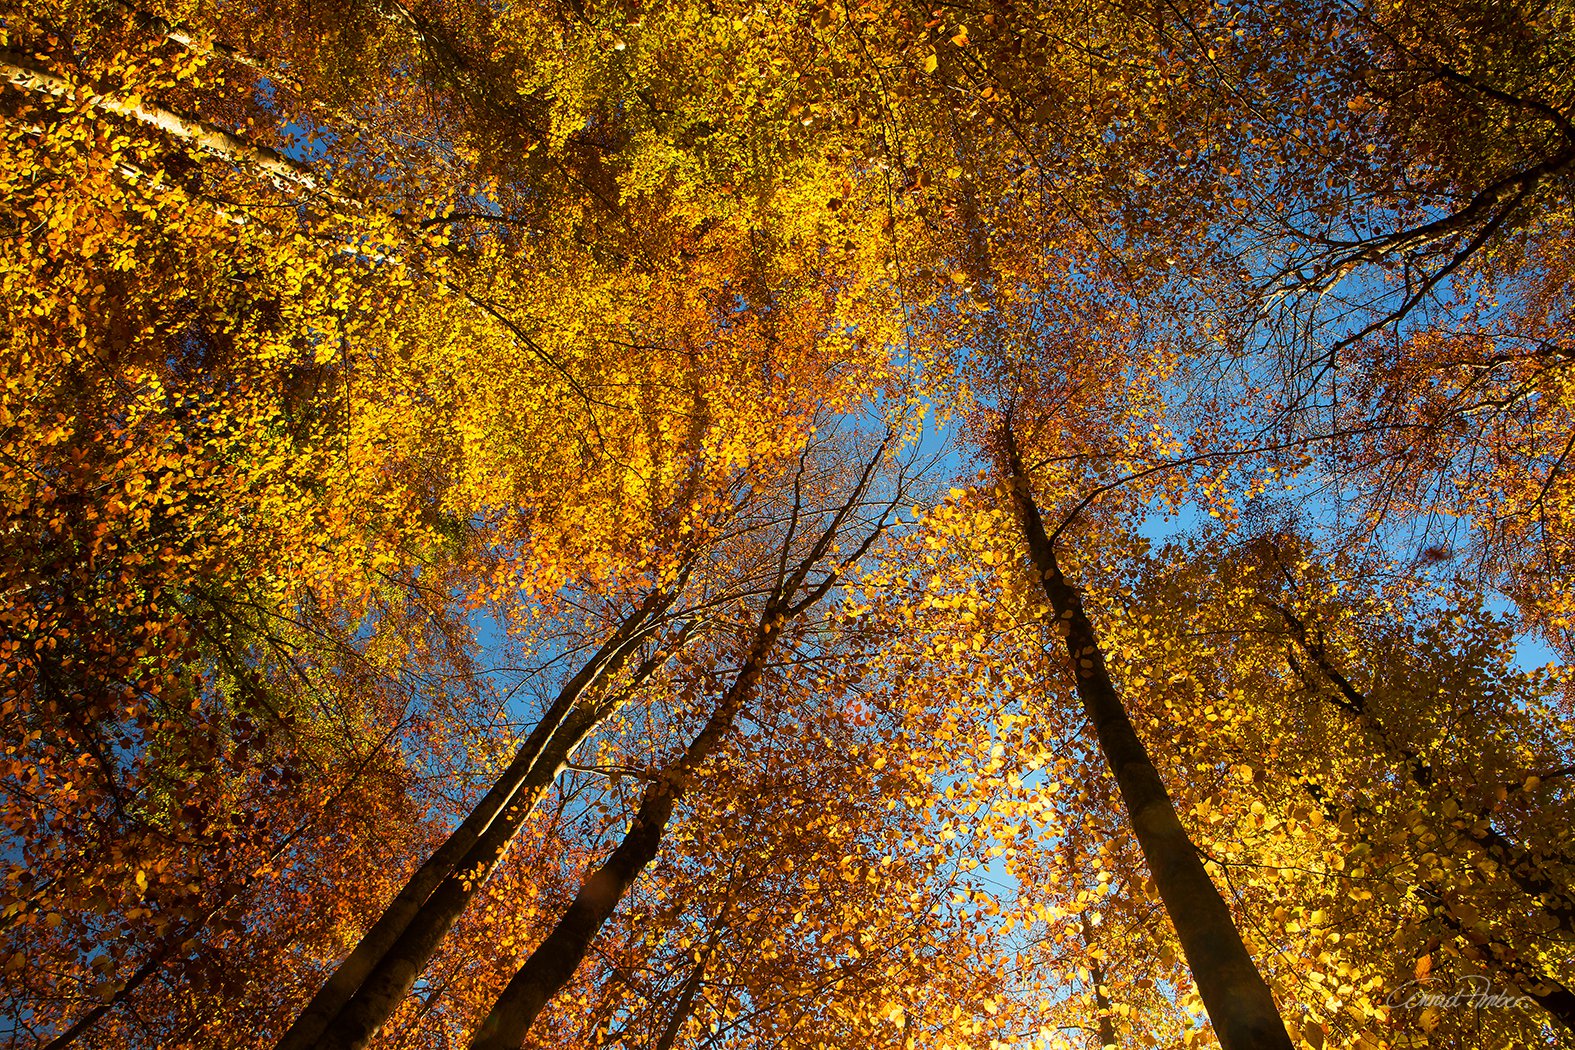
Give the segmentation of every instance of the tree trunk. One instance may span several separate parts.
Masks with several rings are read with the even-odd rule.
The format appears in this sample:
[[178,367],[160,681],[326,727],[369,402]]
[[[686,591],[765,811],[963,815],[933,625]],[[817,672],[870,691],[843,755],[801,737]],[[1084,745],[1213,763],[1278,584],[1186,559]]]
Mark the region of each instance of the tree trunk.
[[[659,614],[669,606],[676,595],[654,591],[620,626],[566,685],[498,780],[432,856],[416,872],[319,991],[278,1044],[278,1050],[306,1050],[312,1046],[363,1045],[413,985],[416,976],[479,885],[484,882],[508,842],[572,753],[607,712],[600,706],[576,706],[591,686],[618,671]],[[380,992],[371,990],[376,975]],[[347,1018],[353,1004],[355,1023]]]
[[1097,1027],[1101,1050],[1115,1050],[1117,1039],[1113,1024],[1111,1004],[1105,989],[1105,977],[1104,972],[1098,961],[1091,956],[1094,948],[1091,927],[1085,913],[1081,918],[1082,931],[1085,948],[1090,952],[1090,976],[1094,995],[1097,1017]]
[[[1444,896],[1435,886],[1423,885],[1438,903],[1433,910],[1442,923],[1450,928],[1463,945],[1475,947],[1508,983],[1512,983],[1566,1029],[1575,1034],[1575,994],[1558,980],[1545,973],[1535,961],[1523,961],[1514,948],[1507,944],[1484,936],[1457,917]],[[1502,994],[1505,989],[1494,989]]]
[[767,657],[782,629],[781,622],[767,622],[728,691],[680,759],[673,763],[646,789],[631,826],[611,856],[588,878],[563,916],[512,979],[479,1028],[471,1044],[472,1050],[518,1050],[539,1013],[579,967],[594,937],[644,869],[656,855],[676,803],[682,796],[694,769],[713,752],[755,690]]
[[664,1029],[652,1050],[671,1050],[693,1010],[694,1001],[704,981],[704,975],[709,959],[709,953],[699,959],[689,977],[685,980],[678,999]]
[[30,57],[11,52],[0,52],[0,77],[18,88],[60,98],[87,102],[109,112],[120,113],[197,147],[324,195],[338,202],[360,208],[360,204],[323,186],[308,168],[266,146],[251,143],[216,125],[146,102],[129,104],[113,95],[98,93],[73,84],[64,77],[36,67]]
[[1225,902],[1213,884],[1177,816],[1172,800],[1137,734],[1114,687],[1078,589],[1061,573],[1008,425],[1003,427],[1012,490],[1030,555],[1065,642],[1079,697],[1108,765],[1115,778],[1131,824],[1179,938],[1206,1009],[1223,1050],[1291,1050],[1291,1043],[1270,991],[1246,949]]

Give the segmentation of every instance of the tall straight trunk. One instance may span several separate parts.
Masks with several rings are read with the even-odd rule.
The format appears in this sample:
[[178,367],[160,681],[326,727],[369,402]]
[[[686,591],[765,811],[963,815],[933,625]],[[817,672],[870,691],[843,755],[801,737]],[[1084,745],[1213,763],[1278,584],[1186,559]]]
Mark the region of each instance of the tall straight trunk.
[[[734,680],[687,751],[647,787],[628,831],[608,859],[583,884],[566,912],[509,983],[474,1036],[471,1050],[513,1050],[520,1047],[537,1015],[578,968],[596,934],[658,850],[677,801],[682,797],[697,767],[714,752],[756,690],[768,658],[789,623],[824,599],[836,582],[842,569],[828,569],[824,578],[811,586],[809,573],[827,557],[849,516],[859,507],[887,448],[884,441],[865,467],[853,489],[797,566],[789,571],[789,554],[800,523],[801,493],[795,481],[795,502],[778,566],[778,576],[758,620],[752,642]],[[854,551],[841,553],[844,566],[862,558],[886,529],[890,514],[904,495],[900,486]]]
[[[575,709],[547,739],[518,789],[417,911],[352,996],[309,1045],[318,1050],[361,1050],[404,998],[471,896],[494,870],[513,835],[577,747],[616,706],[616,701]],[[763,667],[764,657],[789,621],[821,600],[836,582],[836,571],[810,588],[805,586],[810,570],[826,556],[840,527],[862,497],[885,450],[885,444],[867,466],[848,502],[832,515],[830,525],[795,571],[781,575],[766,606],[748,660],[717,713],[726,712],[726,723],[713,728],[717,715],[690,749],[712,750],[751,691]],[[652,594],[639,621],[628,621],[602,651],[609,654],[599,675],[608,675],[622,665],[656,617],[672,604],[683,585],[686,569],[669,592]],[[853,555],[861,558],[885,528],[885,513]],[[634,676],[639,681],[662,662],[654,658],[643,663]],[[663,815],[649,847],[653,856],[667,818]],[[802,592],[797,603],[784,598]],[[630,872],[631,882],[645,861]],[[576,696],[595,680],[587,679]],[[679,766],[686,777],[691,765]],[[794,528],[790,526],[787,540],[791,544]],[[673,799],[666,800],[669,816]]]
[[1112,681],[1077,587],[1062,573],[1033,496],[1008,423],[1002,427],[1008,458],[1012,491],[1029,551],[1047,600],[1065,637],[1067,654],[1083,709],[1094,727],[1100,749],[1116,781],[1132,827],[1179,938],[1206,1009],[1223,1050],[1290,1050],[1292,1045],[1269,988],[1248,953],[1225,902],[1213,884],[1177,816],[1173,802],[1127,714]]
[[[278,1050],[304,1050],[321,1044],[365,985],[398,947],[419,970],[485,876],[472,877],[482,845],[498,854],[550,784],[571,751],[599,721],[599,709],[579,704],[589,688],[618,671],[655,619],[673,602],[675,594],[657,591],[622,621],[615,632],[564,686],[503,773],[457,828],[417,871],[317,993],[279,1043]],[[406,986],[385,1010],[381,999],[362,1012],[375,1031],[410,986]],[[425,954],[413,950],[403,936],[414,927],[421,928]]]
[[473,1038],[470,1050],[518,1050],[535,1019],[560,988],[573,976],[600,928],[657,853],[675,805],[682,796],[696,767],[712,754],[754,692],[768,656],[782,630],[782,622],[768,618],[736,678],[706,723],[684,753],[647,787],[630,828],[612,854],[583,884],[570,906],[506,987]]

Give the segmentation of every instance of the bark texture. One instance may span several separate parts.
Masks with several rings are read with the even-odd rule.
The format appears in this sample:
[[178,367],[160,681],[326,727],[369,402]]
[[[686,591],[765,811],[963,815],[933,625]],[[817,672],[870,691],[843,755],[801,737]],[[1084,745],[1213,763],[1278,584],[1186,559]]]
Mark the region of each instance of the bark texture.
[[199,148],[357,207],[359,203],[327,190],[308,169],[267,146],[252,143],[216,125],[143,101],[133,104],[109,94],[98,93],[73,84],[64,77],[40,68],[27,56],[9,52],[0,52],[0,77],[16,88],[59,98],[73,98],[108,111],[122,114]]
[[[1101,1050],[1113,1050],[1117,1045],[1117,1037],[1114,1029],[1111,1003],[1105,988],[1105,975],[1102,966],[1096,961],[1090,961],[1090,979],[1094,994],[1097,1017],[1097,1027]],[[1084,944],[1091,954],[1094,946],[1091,926],[1085,913],[1081,920]]]

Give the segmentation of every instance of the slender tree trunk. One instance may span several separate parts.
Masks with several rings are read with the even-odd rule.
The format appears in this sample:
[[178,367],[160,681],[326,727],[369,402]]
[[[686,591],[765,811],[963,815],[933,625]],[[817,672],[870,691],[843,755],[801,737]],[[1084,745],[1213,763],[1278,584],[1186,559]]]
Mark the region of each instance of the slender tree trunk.
[[[1513,983],[1568,1030],[1575,1033],[1575,993],[1534,965],[1520,960],[1513,948],[1504,942],[1486,939],[1478,932],[1472,930],[1456,916],[1443,893],[1431,883],[1423,883],[1422,887],[1437,903],[1432,912],[1462,943],[1486,950],[1486,960],[1505,981]],[[1322,788],[1310,781],[1304,781],[1302,785],[1311,799],[1323,810],[1328,820],[1339,821],[1341,813]],[[1370,835],[1358,826],[1357,836],[1362,843],[1371,844]]]
[[647,788],[629,830],[613,853],[584,883],[568,909],[506,987],[473,1038],[471,1050],[518,1050],[538,1014],[578,968],[595,936],[642,871],[656,855],[676,803],[681,798],[696,767],[713,753],[756,688],[766,660],[782,630],[781,621],[773,622],[769,617],[727,693],[684,753]]
[[[577,713],[548,741],[523,782],[503,809],[433,892],[348,1001],[309,1044],[317,1050],[361,1050],[406,995],[477,887],[491,874],[518,827],[577,746],[613,708],[605,705]],[[765,607],[750,654],[719,709],[678,767],[681,778],[656,796],[648,789],[639,812],[647,819],[632,826],[627,839],[608,862],[606,874],[581,888],[580,913],[603,906],[597,895],[606,890],[616,891],[587,933],[561,983],[573,971],[595,931],[649,858],[635,862],[646,849],[653,857],[674,800],[667,792],[680,792],[694,762],[713,750],[754,688],[766,656],[787,623],[826,596],[838,577],[834,570],[812,587],[807,586],[808,573],[826,556],[846,518],[859,504],[884,453],[885,444],[865,469],[848,502],[833,513],[830,524],[792,574],[783,573]],[[602,673],[611,673],[625,660],[646,628],[633,629],[626,644],[613,650]],[[861,558],[882,532],[894,501],[852,556]],[[654,616],[671,604],[674,595],[666,595],[650,615]],[[659,661],[644,664],[635,677],[651,673]],[[794,603],[785,598],[803,591],[802,597]]]
[[[1386,754],[1402,760],[1413,782],[1426,791],[1436,784],[1431,767],[1421,755],[1395,743],[1383,725],[1369,714],[1368,698],[1330,660],[1322,644],[1309,636],[1306,625],[1287,609],[1273,605],[1291,629],[1295,640],[1341,694],[1332,703],[1360,721],[1362,728],[1375,736]],[[1527,989],[1526,994],[1564,1027],[1575,1033],[1575,993],[1531,964],[1519,961],[1514,950],[1501,941],[1480,942],[1454,914],[1441,892],[1429,888],[1439,902],[1437,915],[1463,941],[1487,947],[1490,960],[1505,978]],[[1569,930],[1568,889],[1546,879],[1540,869],[1524,855],[1524,850],[1489,826],[1483,832],[1468,828],[1465,834],[1506,870],[1512,879],[1561,929]],[[1339,812],[1322,790],[1307,782],[1305,788],[1331,819],[1339,820]],[[1467,808],[1457,794],[1450,792],[1463,811]],[[1307,677],[1293,658],[1292,669]],[[1362,842],[1370,841],[1367,832],[1359,832]],[[1478,814],[1484,824],[1488,815],[1484,812]]]
[[1515,950],[1506,943],[1485,938],[1458,918],[1436,887],[1427,887],[1439,902],[1435,912],[1443,924],[1449,927],[1463,944],[1474,946],[1485,953],[1488,961],[1507,982],[1511,982],[1567,1030],[1575,1034],[1575,994],[1558,980],[1543,972],[1536,963],[1523,961]]
[[1536,1002],[1568,1031],[1575,1034],[1575,993],[1558,981],[1544,974],[1535,973],[1529,966],[1507,967],[1516,976],[1526,995]]
[[[575,749],[607,712],[602,707],[579,704],[590,687],[619,670],[656,618],[673,602],[675,594],[654,591],[620,626],[566,685],[498,780],[432,856],[416,872],[318,992],[278,1044],[279,1050],[306,1050],[312,1046],[363,1045],[403,997],[476,888],[486,879],[504,848]],[[378,978],[377,992],[370,986]]]
[[704,981],[704,975],[709,959],[709,953],[699,959],[690,975],[686,979],[667,1023],[652,1050],[672,1050],[678,1036],[692,1012],[694,1001]]
[[279,73],[255,56],[241,52],[218,41],[204,41],[195,37],[187,30],[170,22],[161,16],[141,9],[126,0],[116,0],[117,4],[137,21],[141,28],[160,35],[186,49],[199,53],[216,55],[224,59],[253,69],[273,79],[279,79]]
[[1092,956],[1093,942],[1091,927],[1085,913],[1081,918],[1084,944],[1090,953],[1090,974],[1094,995],[1097,1017],[1097,1026],[1101,1050],[1113,1050],[1117,1045],[1117,1039],[1113,1024],[1111,1003],[1105,990],[1105,977],[1102,967]]
[[1095,962],[1090,969],[1097,1014],[1097,1021],[1101,1050],[1116,1050],[1117,1040],[1113,1024],[1110,1000],[1104,989],[1104,975],[1101,967]]
[[1291,1050],[1290,1040],[1269,988],[1248,953],[1225,902],[1213,884],[1177,816],[1173,802],[1135,730],[1114,687],[1077,587],[1062,574],[1038,509],[1008,424],[1003,427],[1013,494],[1031,557],[1060,632],[1064,632],[1068,657],[1086,715],[1094,726],[1099,746],[1115,778],[1132,827],[1182,945],[1201,996],[1223,1050]]
[[[184,924],[179,932],[165,939],[107,1001],[98,1005],[43,1046],[41,1050],[65,1050],[105,1016],[125,1002],[166,964],[180,955],[184,947],[218,914],[257,878],[255,871],[214,904]],[[360,774],[392,736],[391,731],[322,804],[317,812],[327,812],[358,781]],[[315,819],[309,819],[286,835],[266,857],[267,865],[275,862],[308,830],[315,825]]]
[[128,999],[182,949],[188,935],[211,916],[211,911],[196,922],[185,925],[178,935],[172,937],[153,952],[108,1000],[95,1006],[69,1027],[42,1046],[42,1050],[65,1050],[98,1021]]

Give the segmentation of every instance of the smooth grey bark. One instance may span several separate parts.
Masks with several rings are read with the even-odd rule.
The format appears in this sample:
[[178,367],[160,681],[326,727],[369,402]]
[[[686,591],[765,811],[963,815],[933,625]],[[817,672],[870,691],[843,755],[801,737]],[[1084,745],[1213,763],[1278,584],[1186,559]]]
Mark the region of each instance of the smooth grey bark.
[[726,694],[681,757],[661,773],[645,791],[630,828],[608,859],[583,884],[570,906],[506,987],[473,1038],[471,1050],[516,1050],[541,1011],[578,968],[597,933],[647,865],[655,858],[677,801],[683,796],[694,770],[713,753],[731,727],[737,714],[754,694],[768,656],[781,632],[781,624],[774,624],[760,634]]
[[1060,630],[1064,632],[1067,656],[1083,708],[1094,728],[1100,749],[1116,781],[1131,825],[1176,931],[1222,1050],[1291,1050],[1292,1045],[1270,990],[1247,951],[1228,908],[1180,822],[1163,781],[1136,732],[1111,679],[1091,623],[1084,610],[1080,591],[1061,571],[1008,423],[1002,426],[1012,493],[1031,559]]
[[674,593],[657,591],[647,598],[564,686],[503,773],[462,822],[418,870],[317,993],[279,1043],[278,1050],[304,1050],[316,1046],[364,1045],[412,985],[421,968],[502,854],[503,849],[577,746],[607,712],[604,705],[582,705],[587,690],[618,671],[675,597]]
[[[849,515],[858,507],[885,452],[885,443],[866,466],[856,485],[802,560],[789,570],[789,554],[800,523],[802,501],[797,479],[793,511],[779,561],[776,582],[762,609],[747,653],[728,689],[684,754],[669,766],[647,787],[628,831],[608,859],[582,885],[568,909],[516,973],[474,1035],[470,1050],[514,1050],[521,1047],[536,1017],[579,967],[595,935],[658,851],[676,802],[682,797],[696,768],[716,750],[757,688],[770,654],[789,624],[820,602],[836,583],[841,569],[829,570],[820,582],[810,585],[809,574],[826,558]],[[890,514],[904,494],[900,488],[844,565],[862,558],[885,529]]]

